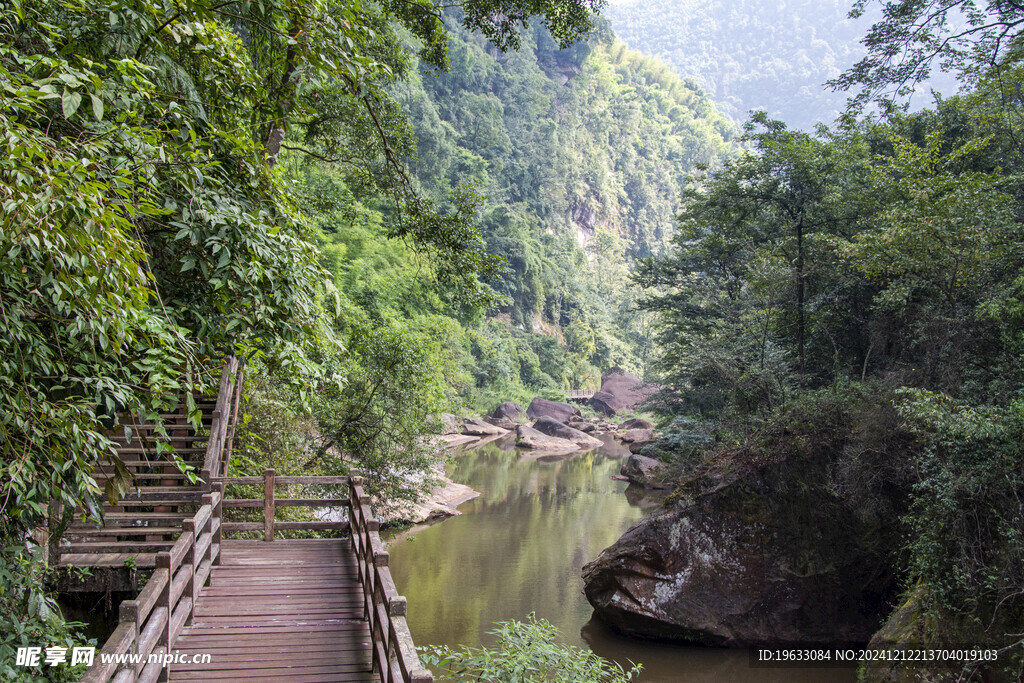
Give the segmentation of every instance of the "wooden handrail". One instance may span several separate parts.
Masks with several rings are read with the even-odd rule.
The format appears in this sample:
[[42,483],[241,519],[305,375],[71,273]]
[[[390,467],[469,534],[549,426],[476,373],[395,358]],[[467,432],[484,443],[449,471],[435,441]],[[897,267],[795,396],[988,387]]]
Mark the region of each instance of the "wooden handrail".
[[[191,622],[198,594],[208,578],[214,565],[219,564],[220,548],[220,514],[224,487],[218,483],[212,492],[203,496],[202,504],[194,516],[182,522],[183,531],[171,549],[157,554],[156,567],[146,585],[135,599],[122,602],[119,608],[119,623],[98,654],[95,665],[90,668],[82,679],[83,683],[102,683],[107,681],[132,682],[140,680],[166,680],[167,666],[163,657],[171,651],[184,626]],[[138,662],[117,662],[116,657],[137,655]]]
[[[388,566],[388,553],[384,550],[379,534],[379,523],[370,511],[369,498],[363,491],[361,477],[325,476],[276,476],[274,469],[266,469],[263,476],[216,477],[217,486],[232,484],[264,487],[263,497],[247,499],[225,499],[222,506],[234,508],[264,509],[264,522],[221,523],[225,533],[264,530],[264,541],[273,541],[278,530],[309,529],[348,529],[357,560],[357,566],[364,597],[364,615],[368,620],[371,637],[373,666],[383,683],[422,683],[434,680],[432,674],[421,667],[406,620],[406,599],[399,595]],[[348,507],[348,522],[278,522],[274,517],[275,508],[286,506],[325,507]],[[275,486],[289,484],[312,485],[348,485],[348,499],[276,498]]]
[[335,486],[351,484],[348,476],[287,476],[277,477],[274,469],[266,469],[263,476],[217,477],[213,480],[222,485],[246,485],[263,487],[263,496],[256,498],[232,498],[223,500],[223,507],[234,509],[262,509],[264,513],[263,522],[222,522],[223,533],[263,531],[265,541],[273,541],[278,531],[290,530],[347,531],[351,525],[346,521],[312,521],[284,522],[276,520],[275,514],[277,507],[306,507],[313,508],[336,507],[349,507],[349,498],[278,498],[275,490],[277,485]]
[[233,437],[234,421],[237,413],[242,375],[237,358],[229,357],[225,361],[210,427],[210,434],[203,466],[201,472],[201,477],[208,487],[212,478],[226,474],[230,456],[230,444],[228,440],[229,426]]
[[584,389],[580,390],[572,390],[568,391],[567,396],[568,399],[578,399],[591,398],[596,393],[595,390],[589,390]]
[[[118,626],[100,651],[99,661],[81,680],[88,683],[167,680],[168,667],[162,656],[169,654],[184,627],[192,622],[196,602],[215,565],[219,564],[222,533],[223,484],[213,482],[213,476],[228,465],[230,445],[225,443],[237,412],[241,377],[239,362],[234,358],[227,358],[222,374],[201,476],[205,493],[196,514],[182,521],[182,532],[170,550],[156,554],[156,567],[146,585],[135,600],[125,601],[120,606]],[[116,662],[116,656],[135,655],[138,663]],[[103,662],[104,656],[113,661]]]
[[357,560],[357,567],[364,594],[364,614],[369,623],[372,645],[373,669],[380,674],[383,683],[400,683],[433,681],[433,674],[421,667],[406,619],[406,599],[399,595],[388,567],[389,555],[384,549],[379,534],[379,521],[371,515],[369,498],[363,491],[361,477],[353,476],[350,485],[350,507],[351,537]]

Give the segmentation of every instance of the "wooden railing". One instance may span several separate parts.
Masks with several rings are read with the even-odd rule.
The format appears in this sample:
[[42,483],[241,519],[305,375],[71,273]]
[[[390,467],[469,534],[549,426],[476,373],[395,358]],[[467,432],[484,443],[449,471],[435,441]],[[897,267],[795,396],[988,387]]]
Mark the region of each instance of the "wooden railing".
[[[209,440],[201,472],[203,491],[198,512],[182,521],[182,532],[169,551],[157,553],[155,570],[136,599],[120,603],[119,623],[83,679],[87,683],[154,681],[167,681],[170,654],[182,629],[192,621],[199,594],[220,559],[222,534],[262,531],[264,541],[273,542],[278,531],[349,531],[364,597],[364,613],[371,633],[373,667],[384,683],[433,682],[432,674],[421,667],[406,620],[406,601],[397,592],[379,534],[379,523],[372,515],[359,476],[276,476],[273,469],[265,470],[263,477],[226,477],[239,402],[242,372],[236,359],[227,359],[211,423]],[[275,516],[278,507],[346,508],[348,521],[278,521]],[[326,486],[348,486],[348,496],[333,498],[279,498],[274,491],[277,485]],[[263,510],[262,522],[223,521],[223,508]],[[263,485],[263,495],[258,498],[224,498],[225,485]]]
[[[278,530],[349,530],[357,562],[358,572],[364,595],[364,615],[367,619],[371,636],[373,668],[380,676],[383,683],[433,682],[432,674],[421,667],[406,620],[407,600],[399,595],[388,566],[389,557],[379,536],[379,521],[373,517],[369,507],[369,497],[363,492],[361,476],[276,476],[274,469],[267,469],[262,477],[221,477],[216,479],[218,485],[263,485],[262,498],[242,499],[224,499],[223,508],[247,509],[263,508],[263,522],[222,522],[223,533],[263,531],[263,541],[273,541]],[[348,521],[278,521],[274,515],[279,507],[347,508]],[[275,489],[277,485],[329,486],[348,485],[348,498],[277,498]]]
[[214,477],[224,476],[228,468],[242,387],[243,371],[237,359],[232,357],[226,359],[220,382],[216,403],[213,410],[208,444],[200,477],[208,488]]
[[[202,504],[194,516],[183,521],[181,534],[170,550],[157,554],[156,567],[137,599],[122,602],[119,608],[119,623],[82,679],[84,683],[151,681],[167,680],[167,660],[183,627],[191,623],[198,595],[210,575],[213,566],[219,563],[221,532],[222,486],[216,485],[213,491],[202,496]],[[137,662],[117,662],[115,658],[133,657]]]
[[262,477],[218,477],[215,481],[224,485],[250,485],[263,486],[263,496],[259,498],[232,498],[224,500],[223,507],[231,509],[246,509],[263,508],[263,522],[223,522],[222,527],[225,534],[244,532],[263,531],[263,541],[274,541],[276,532],[288,530],[347,531],[350,525],[348,521],[276,521],[276,508],[285,507],[335,508],[350,506],[349,498],[277,498],[275,488],[279,485],[330,486],[349,485],[350,479],[346,476],[287,476],[277,477],[274,469],[266,469]]
[[595,393],[595,390],[590,390],[585,389],[581,390],[570,390],[567,394],[567,399],[572,400],[587,399],[592,398]]
[[373,667],[380,675],[383,683],[396,683],[433,681],[432,673],[421,668],[406,620],[407,606],[406,599],[399,595],[389,569],[389,554],[384,550],[379,534],[379,521],[372,516],[369,506],[369,497],[363,491],[361,477],[353,476],[349,487],[351,535],[364,595],[364,610],[369,623],[373,649]]

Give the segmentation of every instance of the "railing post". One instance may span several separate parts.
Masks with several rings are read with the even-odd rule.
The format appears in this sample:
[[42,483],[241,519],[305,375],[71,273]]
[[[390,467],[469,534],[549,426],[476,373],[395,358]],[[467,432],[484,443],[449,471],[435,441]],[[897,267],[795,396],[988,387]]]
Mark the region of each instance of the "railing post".
[[62,504],[60,500],[55,499],[51,499],[49,505],[47,525],[47,555],[46,562],[47,566],[54,568],[59,567],[60,553],[60,537],[56,534],[56,530],[60,525],[62,514]]
[[[134,655],[138,653],[139,639],[142,629],[142,624],[139,623],[139,602],[136,600],[126,600],[121,603],[119,607],[119,622],[132,624],[133,631],[132,645],[129,652]],[[136,681],[139,671],[139,666],[144,665],[144,661],[137,664],[128,662],[128,666],[132,672],[132,681]]]
[[[201,498],[201,506],[210,506],[210,514],[203,526],[204,527],[196,532],[200,535],[210,532],[210,542],[196,566],[205,559],[209,559],[212,569],[213,537],[213,497],[212,493],[206,493]],[[200,590],[203,586],[199,586]],[[198,542],[198,538],[195,540]]]
[[182,520],[183,533],[191,534],[191,540],[184,556],[181,564],[189,568],[190,576],[183,591],[183,595],[187,595],[192,601],[192,605],[186,618],[185,625],[191,625],[193,621],[193,617],[195,609],[195,600],[199,591],[196,585],[196,572],[198,564],[198,559],[196,556],[196,527],[194,518]]
[[[165,570],[167,573],[166,584],[156,603],[157,606],[162,606],[166,608],[166,619],[156,645],[165,647],[165,653],[169,654],[173,646],[171,639],[171,632],[173,620],[173,606],[171,597],[173,590],[173,574],[171,570],[171,557],[168,551],[158,552],[156,559],[156,571]],[[162,666],[157,681],[168,681],[169,666]]]
[[217,520],[211,544],[211,557],[213,544],[218,545],[218,552],[212,562],[212,566],[219,565],[221,560],[220,546],[222,541],[223,513],[224,482],[217,482],[214,486],[214,490],[217,495],[217,502],[213,509],[211,517],[211,525],[213,518]]
[[267,468],[264,473],[264,541],[274,541],[274,518],[275,514],[274,503],[274,487],[275,471],[271,468]]

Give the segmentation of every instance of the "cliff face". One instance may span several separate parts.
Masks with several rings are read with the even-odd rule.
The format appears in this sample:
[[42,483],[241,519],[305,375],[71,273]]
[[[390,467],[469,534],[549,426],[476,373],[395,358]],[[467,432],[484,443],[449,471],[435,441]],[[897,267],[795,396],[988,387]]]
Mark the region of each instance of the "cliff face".
[[727,646],[867,642],[886,616],[897,587],[890,552],[897,547],[896,513],[888,509],[883,491],[853,493],[847,477],[861,478],[844,465],[845,440],[841,436],[831,442],[807,441],[793,454],[765,458],[741,451],[725,454],[684,483],[661,512],[636,525],[584,569],[585,593],[599,616],[617,630],[635,636]]

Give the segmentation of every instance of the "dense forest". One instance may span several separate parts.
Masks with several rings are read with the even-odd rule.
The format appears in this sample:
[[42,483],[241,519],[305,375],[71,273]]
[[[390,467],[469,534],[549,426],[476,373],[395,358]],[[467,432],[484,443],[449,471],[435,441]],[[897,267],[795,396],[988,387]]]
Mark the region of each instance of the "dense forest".
[[483,198],[476,210],[487,251],[503,259],[502,270],[486,281],[499,299],[482,322],[466,316],[438,289],[424,279],[419,259],[399,243],[377,240],[378,226],[388,222],[388,207],[349,193],[350,183],[321,164],[296,157],[290,169],[306,196],[335,197],[334,204],[309,212],[320,229],[324,257],[343,295],[376,323],[411,325],[444,333],[443,353],[463,355],[449,359],[449,382],[460,398],[483,410],[509,397],[527,400],[539,390],[554,392],[599,384],[601,371],[615,365],[641,372],[650,344],[647,319],[637,312],[627,279],[629,258],[663,252],[671,233],[683,175],[698,164],[712,163],[728,151],[732,129],[700,91],[684,84],[664,67],[630,51],[605,32],[562,51],[542,26],[522,36],[522,49],[503,54],[450,19],[452,67],[441,74],[426,65],[393,89],[394,99],[408,114],[417,147],[409,168],[423,193],[441,203],[458,187]]
[[[234,471],[345,472],[356,460],[378,502],[414,496],[435,457],[420,440],[434,414],[594,384],[612,363],[640,370],[650,349],[649,320],[630,303],[626,256],[662,254],[670,237],[682,174],[729,151],[732,128],[700,91],[619,43],[589,12],[598,3],[497,3],[467,3],[443,12],[430,2],[338,7],[311,1],[297,14],[278,4],[186,5],[175,10],[142,1],[104,5],[67,3],[54,16],[47,2],[18,2],[2,20],[3,142],[2,306],[10,344],[0,358],[3,379],[2,642],[2,670],[15,677],[13,650],[39,641],[73,643],[75,624],[65,624],[47,591],[41,548],[23,540],[46,516],[51,499],[83,518],[97,518],[100,498],[115,500],[134,486],[127,471],[98,487],[92,469],[117,457],[107,431],[121,413],[156,419],[188,393],[214,385],[221,357],[234,354],[247,360],[246,405]],[[71,668],[50,668],[47,676],[74,676]]]
[[[687,78],[618,41],[592,0],[420,0],[263,2],[12,0],[0,16],[0,309],[7,336],[0,358],[0,670],[5,678],[75,679],[72,666],[27,672],[12,665],[17,647],[82,642],[77,624],[64,621],[51,594],[39,535],[55,500],[67,511],[48,528],[57,536],[73,515],[99,523],[99,506],[132,490],[132,477],[121,467],[100,486],[92,475],[118,458],[110,433],[127,413],[151,419],[215,385],[224,356],[246,360],[245,402],[233,473],[343,473],[359,467],[380,511],[429,487],[438,457],[424,440],[441,411],[481,412],[499,403],[596,386],[604,369],[619,366],[661,383],[653,403],[662,436],[641,451],[664,462],[674,491],[659,519],[740,489],[744,529],[769,528],[757,495],[789,521],[785,578],[829,577],[832,542],[807,543],[815,533],[837,528],[870,563],[877,634],[880,644],[989,648],[1002,654],[998,663],[926,671],[935,678],[1019,680],[1024,586],[1024,364],[1024,255],[1022,251],[1020,9],[1015,4],[897,0],[882,7],[853,67],[855,32],[844,5],[797,3],[766,18],[760,5],[716,6],[657,2],[612,7],[613,21],[636,46],[658,53]],[[885,98],[917,89],[933,65],[955,70],[965,90],[917,113],[888,109]],[[840,107],[806,84],[821,77],[860,97],[839,124],[802,130]],[[739,135],[711,101],[713,95],[742,120],[748,106],[764,106]],[[661,535],[641,551],[643,559],[678,548]],[[550,646],[550,634],[531,618],[525,629]],[[862,114],[878,96],[883,116]],[[705,41],[680,41],[680,26]],[[921,671],[892,665],[907,680]],[[893,673],[865,666],[865,678]]]
[[[877,633],[878,644],[985,645],[1004,654],[999,665],[969,664],[949,676],[1020,680],[1024,573],[1022,350],[1021,168],[1019,54],[1001,50],[1006,26],[1020,18],[989,9],[965,34],[944,43],[938,57],[959,64],[970,92],[923,111],[857,119],[811,132],[794,130],[762,113],[751,117],[743,139],[749,150],[716,170],[694,174],[688,183],[671,254],[643,261],[634,278],[649,291],[641,306],[657,314],[659,364],[666,386],[658,406],[670,428],[660,446],[646,451],[676,466],[680,511],[710,487],[748,486],[747,515],[755,515],[758,481],[784,492],[804,537],[843,518],[850,548],[882,558],[874,566],[902,587],[881,610],[889,622]],[[843,80],[862,101],[889,94],[925,74],[944,35],[941,14],[903,2],[869,33],[871,52]],[[870,680],[887,680],[884,666],[872,666]],[[776,513],[780,533],[787,533],[786,513]],[[938,681],[948,675],[929,668]]]

